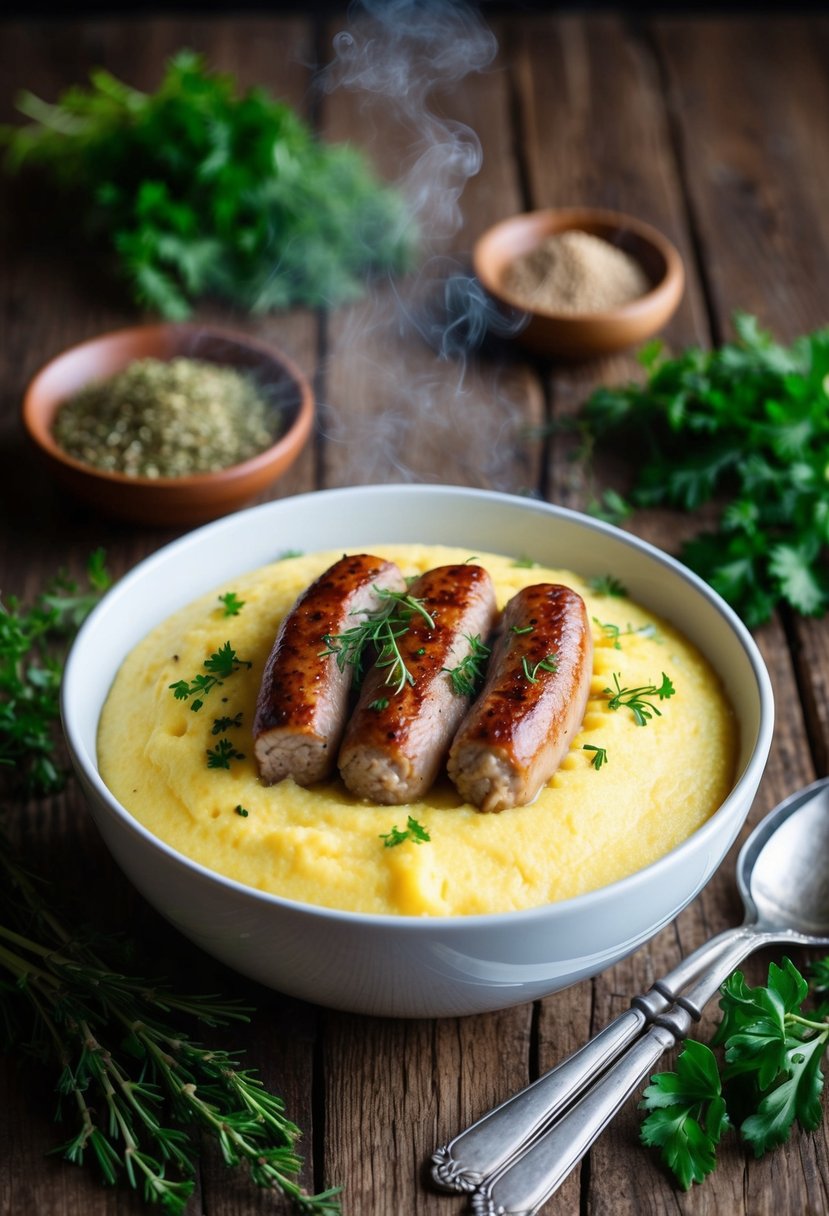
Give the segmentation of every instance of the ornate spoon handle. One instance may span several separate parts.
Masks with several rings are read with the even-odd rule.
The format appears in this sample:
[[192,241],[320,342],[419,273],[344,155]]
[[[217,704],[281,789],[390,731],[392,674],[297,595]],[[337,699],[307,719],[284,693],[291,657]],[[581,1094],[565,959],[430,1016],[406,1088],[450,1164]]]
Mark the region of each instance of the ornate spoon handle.
[[620,1015],[589,1042],[532,1084],[488,1113],[432,1155],[432,1176],[437,1185],[446,1190],[470,1192],[512,1158],[547,1127],[607,1067],[633,1042],[653,1019],[670,1008],[680,992],[696,975],[723,960],[734,966],[758,943],[756,928],[748,925],[722,933],[690,955],[645,994],[634,998],[631,1009]]

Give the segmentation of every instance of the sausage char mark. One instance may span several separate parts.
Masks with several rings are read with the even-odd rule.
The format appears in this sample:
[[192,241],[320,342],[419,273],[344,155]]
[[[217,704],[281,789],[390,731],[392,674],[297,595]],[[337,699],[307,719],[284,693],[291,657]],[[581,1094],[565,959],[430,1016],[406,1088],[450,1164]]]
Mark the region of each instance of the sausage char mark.
[[347,555],[333,565],[302,593],[280,627],[262,676],[253,727],[254,752],[262,781],[269,785],[290,777],[303,787],[328,778],[335,770],[337,751],[346,721],[352,668],[339,662],[336,653],[327,653],[326,637],[334,637],[359,623],[382,603],[377,589],[405,590],[405,581],[396,564],[368,554]]
[[409,589],[409,595],[421,602],[429,619],[422,612],[412,611],[395,642],[407,675],[398,692],[390,681],[390,670],[375,666],[367,672],[355,710],[348,724],[339,756],[340,773],[348,789],[356,795],[386,805],[397,805],[417,799],[430,789],[443,763],[452,737],[469,705],[469,696],[455,690],[450,673],[472,651],[472,638],[488,636],[496,613],[494,589],[489,574],[480,566],[467,564],[439,567],[422,575]]
[[521,591],[508,602],[483,689],[457,732],[449,753],[448,773],[462,797],[483,811],[497,811],[529,803],[558,768],[582,722],[588,699],[592,669],[592,636],[585,603],[574,590],[558,584],[537,584]]

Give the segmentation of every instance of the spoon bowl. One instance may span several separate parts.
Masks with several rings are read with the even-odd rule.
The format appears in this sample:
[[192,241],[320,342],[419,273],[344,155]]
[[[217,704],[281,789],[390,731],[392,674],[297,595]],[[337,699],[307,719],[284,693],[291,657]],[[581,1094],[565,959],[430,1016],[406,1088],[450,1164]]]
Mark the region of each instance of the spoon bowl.
[[764,933],[782,931],[792,940],[805,944],[829,945],[829,870],[815,861],[829,856],[829,779],[822,779],[785,800],[757,826],[742,848],[737,865],[737,881],[746,911],[746,923],[755,923]]

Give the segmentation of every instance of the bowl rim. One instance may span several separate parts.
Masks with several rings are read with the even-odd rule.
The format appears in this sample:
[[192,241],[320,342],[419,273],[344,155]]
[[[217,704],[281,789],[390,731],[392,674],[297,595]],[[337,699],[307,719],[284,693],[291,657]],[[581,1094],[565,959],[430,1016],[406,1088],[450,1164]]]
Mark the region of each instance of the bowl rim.
[[[490,226],[477,238],[472,251],[473,270],[486,290],[493,296],[529,318],[537,317],[578,328],[600,324],[634,320],[669,302],[684,287],[684,265],[679,251],[667,236],[651,224],[632,215],[600,207],[571,205],[558,207],[541,208],[508,216]],[[506,231],[529,226],[548,217],[559,217],[567,221],[549,235],[578,229],[578,217],[631,232],[656,250],[664,260],[665,268],[663,275],[646,293],[616,308],[583,312],[563,312],[537,305],[528,308],[527,301],[513,294],[488,272],[483,257],[489,245]]]
[[[635,893],[692,841],[703,847],[709,838],[719,834],[721,820],[731,815],[744,787],[757,788],[765,768],[774,728],[774,698],[770,676],[758,647],[746,625],[712,587],[674,557],[642,539],[615,526],[566,507],[496,491],[442,484],[389,483],[312,491],[258,505],[225,516],[187,532],[143,559],[108,591],[83,624],[67,656],[60,698],[61,720],[71,760],[109,812],[130,832],[196,877],[260,905],[373,930],[390,929],[414,935],[453,930],[528,925],[556,914],[578,913]],[[253,525],[255,518],[288,503],[300,510],[303,502],[324,496],[335,510],[336,503],[363,496],[377,499],[401,492],[415,497],[447,492],[470,500],[516,506],[566,520],[604,534],[644,554],[686,581],[725,618],[749,662],[756,683],[759,712],[757,737],[745,768],[717,810],[691,835],[650,864],[618,880],[573,897],[524,909],[464,915],[412,916],[398,914],[358,912],[302,902],[251,887],[186,856],[150,832],[112,794],[100,776],[96,756],[90,756],[68,711],[76,683],[84,687],[84,665],[79,657],[87,639],[93,636],[101,615],[112,611],[149,569],[200,540],[204,533]],[[732,835],[732,842],[744,820],[742,816]]]
[[[100,334],[69,346],[44,363],[30,380],[24,394],[20,417],[31,441],[52,459],[86,477],[115,486],[160,491],[206,489],[243,480],[278,461],[298,443],[302,445],[310,432],[314,413],[314,394],[308,377],[291,358],[267,342],[224,327],[192,322],[162,322],[142,325],[127,326]],[[106,346],[134,335],[160,339],[164,334],[201,336],[208,340],[216,340],[238,348],[245,348],[281,367],[295,384],[300,396],[295,418],[274,443],[252,457],[220,469],[177,477],[147,477],[100,469],[71,456],[54,439],[50,427],[45,424],[41,408],[35,404],[42,382],[59,368],[60,364],[84,351]],[[180,357],[173,353],[168,358]]]

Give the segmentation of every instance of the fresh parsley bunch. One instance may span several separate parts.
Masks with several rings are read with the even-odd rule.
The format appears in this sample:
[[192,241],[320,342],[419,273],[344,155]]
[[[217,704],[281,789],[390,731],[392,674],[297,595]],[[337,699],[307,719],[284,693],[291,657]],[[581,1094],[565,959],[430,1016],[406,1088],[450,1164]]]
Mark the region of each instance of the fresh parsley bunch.
[[[712,1042],[724,1049],[725,1064],[721,1074],[714,1051],[700,1042],[688,1041],[677,1058],[675,1071],[654,1075],[640,1105],[650,1112],[642,1125],[641,1138],[646,1145],[658,1147],[683,1190],[704,1179],[716,1166],[716,1146],[727,1129],[738,1124],[741,1138],[752,1147],[756,1157],[785,1142],[795,1121],[806,1131],[815,1131],[822,1119],[821,1093],[824,1085],[821,1063],[829,1038],[829,1003],[824,1002],[808,1015],[802,1010],[811,986],[788,958],[781,965],[770,964],[767,986],[749,987],[739,970],[723,985],[720,1006],[724,1015]],[[824,959],[813,968],[813,989],[818,993],[829,991],[829,959]]]
[[140,93],[101,69],[90,74],[91,88],[71,87],[54,106],[26,92],[17,100],[18,109],[32,121],[27,126],[0,130],[12,169],[24,165],[43,169],[76,205],[60,210],[72,222],[84,215],[91,233],[115,258],[137,301],[172,319],[186,318],[198,297],[212,295],[258,313],[299,303],[313,307],[337,304],[361,295],[367,274],[404,269],[412,249],[411,229],[401,196],[378,181],[357,149],[320,143],[292,108],[256,88],[240,95],[233,76],[209,71],[199,55],[183,50],[172,59],[156,93]]
[[737,340],[710,351],[694,348],[668,359],[657,341],[644,349],[639,357],[647,372],[646,384],[599,388],[584,405],[584,422],[591,439],[630,453],[638,471],[631,496],[634,506],[667,505],[691,512],[715,497],[724,503],[716,528],[685,544],[681,557],[736,608],[751,627],[763,623],[780,603],[804,615],[823,615],[829,606],[829,573],[826,560],[829,541],[829,329],[812,333],[785,347],[775,342],[750,315],[735,316]]

